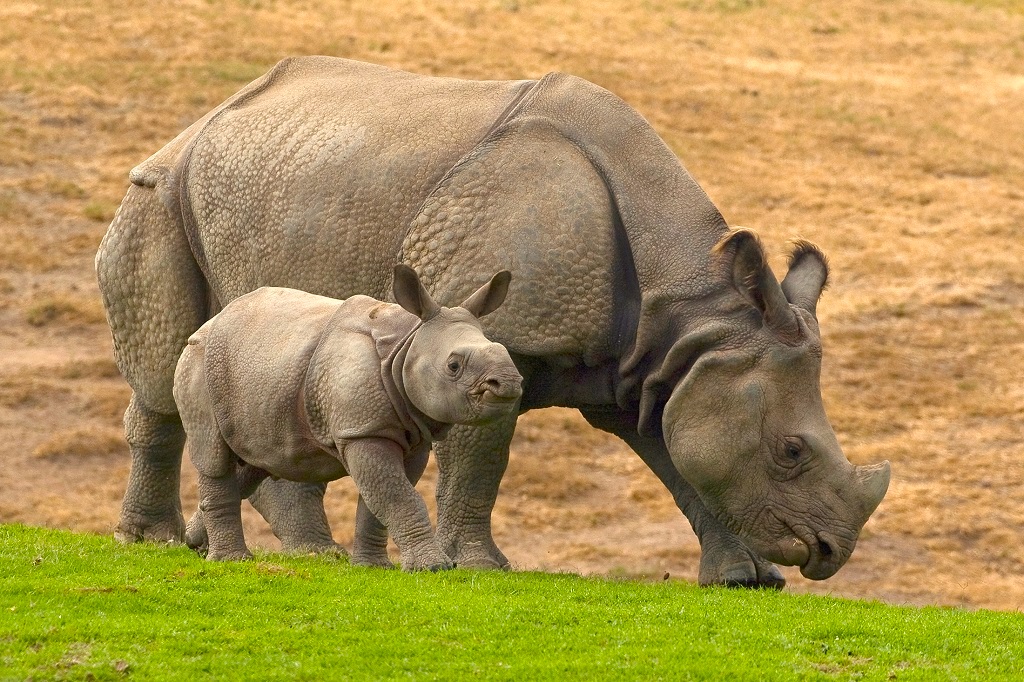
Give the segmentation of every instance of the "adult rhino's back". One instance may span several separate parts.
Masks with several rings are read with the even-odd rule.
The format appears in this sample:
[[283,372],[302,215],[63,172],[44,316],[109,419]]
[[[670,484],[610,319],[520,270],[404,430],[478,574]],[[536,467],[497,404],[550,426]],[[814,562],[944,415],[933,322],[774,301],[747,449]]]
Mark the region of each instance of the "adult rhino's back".
[[133,183],[150,184],[160,177],[171,178],[180,201],[183,224],[197,260],[218,299],[225,302],[263,285],[284,285],[337,297],[360,293],[384,295],[408,225],[428,195],[462,156],[474,148],[532,87],[533,81],[470,81],[414,75],[380,66],[326,56],[287,59],[202,119],[133,172]]

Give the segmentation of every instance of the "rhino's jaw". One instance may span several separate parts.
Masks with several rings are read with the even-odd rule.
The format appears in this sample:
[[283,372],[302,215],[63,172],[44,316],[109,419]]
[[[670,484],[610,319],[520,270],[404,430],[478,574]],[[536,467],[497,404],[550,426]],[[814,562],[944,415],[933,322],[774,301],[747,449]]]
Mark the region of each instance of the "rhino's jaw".
[[767,516],[773,521],[767,525],[777,538],[780,534],[783,539],[767,541],[742,533],[749,541],[754,549],[766,559],[781,565],[798,566],[803,576],[813,580],[822,580],[831,577],[844,565],[851,555],[855,546],[857,533],[852,534],[852,539],[845,539],[845,532],[841,535],[827,531],[816,531],[803,524],[790,524],[775,509],[769,509]]

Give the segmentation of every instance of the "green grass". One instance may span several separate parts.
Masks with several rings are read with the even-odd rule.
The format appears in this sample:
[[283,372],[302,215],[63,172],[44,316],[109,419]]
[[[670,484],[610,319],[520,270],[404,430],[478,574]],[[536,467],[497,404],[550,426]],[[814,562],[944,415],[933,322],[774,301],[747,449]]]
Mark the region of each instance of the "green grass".
[[119,546],[110,538],[10,525],[0,528],[0,679],[260,679],[613,679],[1021,679],[1024,674],[1024,614],[905,607],[781,593],[701,589],[679,582],[649,583],[587,579],[571,575],[456,571],[434,575],[352,568],[345,559],[264,554],[249,563],[208,564],[184,548],[147,545]]

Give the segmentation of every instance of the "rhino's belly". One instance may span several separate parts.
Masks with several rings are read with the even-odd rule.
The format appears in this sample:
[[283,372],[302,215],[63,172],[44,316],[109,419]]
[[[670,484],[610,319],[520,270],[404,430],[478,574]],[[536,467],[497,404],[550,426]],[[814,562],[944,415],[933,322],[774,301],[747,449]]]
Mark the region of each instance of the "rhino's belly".
[[265,470],[273,476],[293,481],[314,483],[332,481],[346,476],[347,472],[336,455],[308,443],[289,450],[257,446],[241,452],[235,451],[239,458],[247,463]]

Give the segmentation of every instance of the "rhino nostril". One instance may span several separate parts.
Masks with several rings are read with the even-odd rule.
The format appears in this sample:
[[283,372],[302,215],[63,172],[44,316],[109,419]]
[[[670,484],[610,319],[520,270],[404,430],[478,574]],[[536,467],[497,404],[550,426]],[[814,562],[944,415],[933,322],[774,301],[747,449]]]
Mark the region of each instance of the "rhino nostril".
[[484,382],[485,388],[494,392],[500,389],[501,385],[500,382],[495,379],[489,379]]
[[833,550],[829,543],[823,540],[819,539],[818,542],[818,550],[822,557],[828,558],[833,554]]

